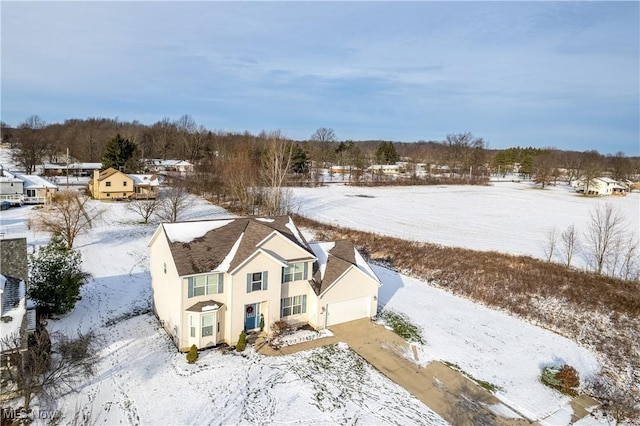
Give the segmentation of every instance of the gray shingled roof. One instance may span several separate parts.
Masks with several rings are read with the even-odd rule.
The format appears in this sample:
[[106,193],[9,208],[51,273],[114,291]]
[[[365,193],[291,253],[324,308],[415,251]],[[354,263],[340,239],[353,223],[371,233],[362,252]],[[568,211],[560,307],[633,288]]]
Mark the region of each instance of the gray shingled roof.
[[207,232],[202,236],[194,239],[189,242],[169,242],[170,249],[179,274],[180,276],[205,273],[212,271],[223,262],[241,236],[242,238],[234,256],[230,263],[229,270],[232,270],[245,260],[256,251],[256,244],[275,231],[313,255],[312,251],[302,236],[300,242],[293,231],[285,225],[290,224],[290,218],[286,216],[272,217],[269,221],[253,218],[244,218],[234,219],[230,223]]
[[326,266],[324,272],[324,276],[321,278],[320,268],[314,268],[314,271],[312,287],[315,293],[319,295],[323,292],[351,266],[356,265],[355,252],[355,248],[352,242],[348,240],[340,240],[335,242],[334,246],[328,253]]
[[20,289],[22,280],[16,278],[5,276],[6,280],[5,282],[4,291],[2,295],[2,313],[3,315],[7,312],[17,307],[19,303],[21,298]]
[[213,306],[217,305],[218,307],[217,309],[213,309],[211,310],[216,310],[221,308],[224,304],[220,302],[218,302],[211,300],[207,300],[209,301],[199,302],[190,307],[186,309],[187,311],[196,312],[208,312],[202,309],[208,306]]

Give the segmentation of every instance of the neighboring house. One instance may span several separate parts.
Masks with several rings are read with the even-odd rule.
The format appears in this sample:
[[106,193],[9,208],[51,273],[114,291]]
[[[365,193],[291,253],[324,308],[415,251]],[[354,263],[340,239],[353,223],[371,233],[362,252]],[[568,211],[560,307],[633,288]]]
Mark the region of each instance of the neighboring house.
[[89,183],[89,192],[94,199],[103,200],[114,200],[156,198],[158,194],[159,182],[156,175],[126,174],[113,168],[109,168],[101,172],[95,171],[93,177]]
[[134,189],[134,194],[133,198],[140,199],[153,199],[157,198],[159,190],[159,181],[157,175],[153,174],[129,174],[128,176],[133,179]]
[[0,178],[0,200],[8,200],[12,205],[33,204],[39,204],[49,202],[58,189],[57,185],[37,175],[28,175],[19,173],[15,173],[2,170]]
[[65,176],[67,175],[75,177],[89,177],[93,175],[94,171],[99,171],[102,167],[102,163],[79,163],[76,162],[72,163],[46,163],[43,165],[44,171],[44,175],[49,176]]
[[587,195],[598,195],[600,196],[605,195],[620,194],[624,195],[628,192],[628,188],[613,179],[606,177],[600,177],[593,179],[587,185],[587,182],[583,180],[577,181],[575,184],[576,192],[583,193]]
[[160,224],[149,243],[154,311],[180,351],[187,351],[192,344],[202,348],[223,343],[235,345],[242,330],[251,331],[259,330],[262,317],[265,331],[269,332],[271,324],[282,319],[293,324],[308,324],[318,330],[341,322],[376,316],[379,279],[349,241],[308,244],[290,217],[276,217],[271,219],[247,218]]
[[23,205],[24,189],[24,182],[12,173],[0,168],[0,200],[4,201],[4,200],[8,201],[13,205]]
[[182,173],[193,172],[193,164],[187,161],[181,160],[173,160],[151,159],[143,160],[145,165],[145,170],[153,172],[177,172]]
[[24,203],[29,204],[41,204],[50,202],[53,197],[57,193],[58,189],[57,185],[37,175],[32,175],[16,174],[16,176],[23,181],[24,195]]
[[400,165],[396,164],[386,164],[382,165],[372,165],[367,169],[373,174],[392,176],[399,176],[401,172]]
[[[27,346],[27,339],[28,333],[36,329],[36,317],[34,308],[26,297],[28,286],[28,267],[26,238],[18,238],[14,239],[0,239],[0,339],[10,339],[17,335],[21,340],[21,349],[25,350]],[[0,352],[0,371],[6,368],[10,368],[2,352]],[[0,379],[3,389],[5,377],[4,373]]]

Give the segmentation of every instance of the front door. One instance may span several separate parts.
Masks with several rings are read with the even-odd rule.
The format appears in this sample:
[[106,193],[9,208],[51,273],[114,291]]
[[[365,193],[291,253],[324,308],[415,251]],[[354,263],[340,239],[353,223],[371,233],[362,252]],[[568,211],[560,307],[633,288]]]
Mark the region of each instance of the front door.
[[259,304],[251,304],[245,305],[245,330],[248,331],[258,328],[259,326],[258,320],[259,316]]

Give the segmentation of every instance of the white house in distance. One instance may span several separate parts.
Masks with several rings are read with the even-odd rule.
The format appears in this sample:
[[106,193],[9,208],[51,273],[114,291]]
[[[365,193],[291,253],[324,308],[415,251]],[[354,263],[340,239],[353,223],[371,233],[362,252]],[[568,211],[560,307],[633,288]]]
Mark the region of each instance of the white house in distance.
[[576,192],[585,193],[588,195],[609,195],[618,194],[625,195],[629,190],[629,185],[624,185],[617,181],[608,177],[598,177],[590,181],[588,186],[584,180],[575,181],[574,185]]
[[317,329],[357,319],[376,316],[377,310],[377,298],[380,281],[350,241],[308,244],[289,216],[270,218],[246,218],[170,223],[160,225],[149,242],[154,311],[180,351],[187,351],[192,344],[202,348],[224,343],[235,346],[242,330],[259,331],[262,319],[266,333],[275,321],[284,320],[292,324],[308,324]]

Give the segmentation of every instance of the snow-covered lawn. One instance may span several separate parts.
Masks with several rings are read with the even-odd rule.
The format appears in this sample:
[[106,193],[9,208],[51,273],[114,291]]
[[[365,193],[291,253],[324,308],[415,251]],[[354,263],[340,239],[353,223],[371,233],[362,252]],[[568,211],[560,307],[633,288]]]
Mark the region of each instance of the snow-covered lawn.
[[[156,226],[138,224],[136,216],[125,208],[125,204],[91,202],[107,210],[89,233],[78,238],[76,247],[83,255],[84,267],[94,277],[82,290],[82,297],[73,312],[58,320],[49,322],[49,329],[72,333],[94,329],[100,334],[99,372],[76,393],[59,398],[56,406],[68,422],[79,411],[96,424],[184,424],[259,423],[324,424],[347,423],[376,424],[444,424],[443,420],[404,390],[374,370],[343,345],[329,347],[282,357],[264,357],[249,351],[246,356],[212,350],[203,352],[196,365],[187,365],[184,354],[178,353],[149,310],[151,295],[147,243]],[[375,268],[384,284],[380,292],[380,302],[387,308],[403,313],[423,329],[425,344],[420,350],[421,360],[440,359],[454,363],[475,377],[502,387],[499,397],[509,405],[535,418],[543,417],[559,409],[567,399],[540,384],[538,378],[542,365],[565,361],[577,368],[584,377],[598,370],[597,363],[588,351],[565,339],[502,313],[479,306],[418,281],[381,268]],[[31,206],[1,212],[0,229],[8,237],[27,236],[29,244],[45,244],[49,238],[29,232],[25,222]],[[189,211],[182,219],[232,216],[220,208],[195,198]],[[366,224],[371,219],[361,214],[357,202],[345,225],[353,227],[359,215]],[[328,200],[336,205],[353,198],[343,196]],[[512,239],[504,233],[502,243],[509,244]],[[330,188],[330,191],[362,190]]]
[[464,371],[477,379],[488,382],[500,388],[496,395],[509,406],[531,419],[539,420],[546,417],[568,403],[569,398],[543,385],[539,380],[542,367],[549,365],[559,366],[566,363],[576,368],[582,378],[589,378],[599,371],[598,363],[592,353],[569,340],[551,332],[524,322],[505,313],[490,309],[413,279],[374,265],[374,270],[384,283],[379,292],[379,299],[384,308],[405,314],[411,322],[421,328],[424,345],[418,345],[420,363],[425,364],[433,360],[443,360],[457,365]]
[[[583,234],[594,206],[610,203],[619,207],[626,217],[629,237],[640,235],[640,193],[631,193],[624,197],[584,197],[575,193],[573,189],[565,185],[547,187],[543,190],[530,183],[495,182],[490,186],[420,186],[398,187],[357,187],[335,184],[317,188],[292,188],[294,209],[304,216],[323,222],[410,240],[515,254],[521,254],[544,258],[549,232],[555,227],[558,236],[572,224]],[[585,262],[579,254],[574,257],[574,265],[584,266]]]

